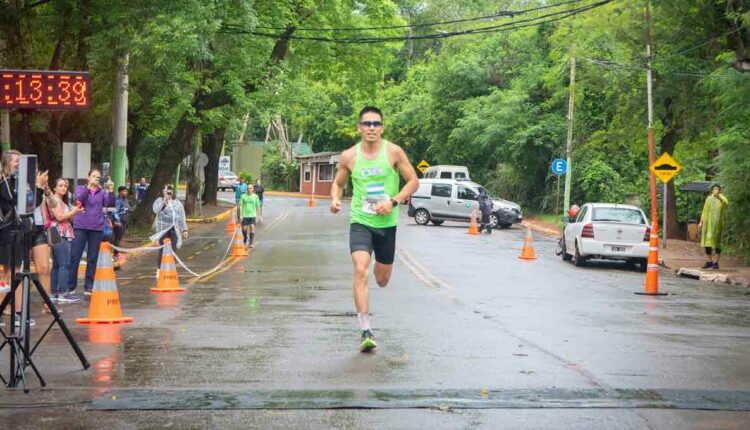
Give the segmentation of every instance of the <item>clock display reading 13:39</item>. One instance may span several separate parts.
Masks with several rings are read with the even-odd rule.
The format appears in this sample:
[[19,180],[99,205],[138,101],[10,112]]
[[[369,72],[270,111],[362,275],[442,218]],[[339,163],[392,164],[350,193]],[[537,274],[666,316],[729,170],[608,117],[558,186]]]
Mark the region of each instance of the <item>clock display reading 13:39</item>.
[[0,70],[0,109],[58,110],[68,110],[85,109],[90,107],[90,85],[88,72],[37,71]]

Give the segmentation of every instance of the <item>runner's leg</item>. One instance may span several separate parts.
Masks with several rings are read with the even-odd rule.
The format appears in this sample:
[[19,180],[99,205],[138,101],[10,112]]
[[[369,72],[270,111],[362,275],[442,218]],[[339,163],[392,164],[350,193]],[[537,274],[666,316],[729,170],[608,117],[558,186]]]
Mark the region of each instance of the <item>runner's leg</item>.
[[[358,315],[362,314],[369,315],[369,302],[368,279],[368,271],[371,257],[369,252],[360,250],[351,253],[354,267],[354,281],[353,285],[354,291],[354,298],[356,310]],[[367,327],[362,330],[368,329],[370,327]]]
[[395,255],[396,227],[378,229],[378,234],[373,234],[373,245],[376,263],[375,264],[374,273],[377,284],[382,288],[388,285],[392,272]]

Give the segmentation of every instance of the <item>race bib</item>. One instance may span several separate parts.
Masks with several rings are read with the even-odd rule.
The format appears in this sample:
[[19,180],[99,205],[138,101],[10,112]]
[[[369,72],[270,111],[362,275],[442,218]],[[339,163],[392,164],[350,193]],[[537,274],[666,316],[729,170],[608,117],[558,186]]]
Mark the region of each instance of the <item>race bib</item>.
[[385,187],[383,183],[372,183],[366,185],[366,190],[367,194],[363,201],[362,209],[364,213],[375,215],[377,214],[375,207],[379,202],[389,200],[390,198],[385,192]]
[[380,167],[374,167],[372,168],[366,169],[362,169],[361,172],[361,177],[364,178],[368,178],[382,175],[382,171],[381,171]]

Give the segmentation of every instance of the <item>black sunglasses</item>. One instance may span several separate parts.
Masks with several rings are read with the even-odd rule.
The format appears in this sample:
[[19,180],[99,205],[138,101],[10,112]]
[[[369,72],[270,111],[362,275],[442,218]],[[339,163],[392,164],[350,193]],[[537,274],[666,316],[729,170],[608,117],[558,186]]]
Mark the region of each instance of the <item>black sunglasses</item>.
[[362,121],[358,124],[366,128],[375,127],[373,128],[378,128],[383,126],[383,122],[381,121]]

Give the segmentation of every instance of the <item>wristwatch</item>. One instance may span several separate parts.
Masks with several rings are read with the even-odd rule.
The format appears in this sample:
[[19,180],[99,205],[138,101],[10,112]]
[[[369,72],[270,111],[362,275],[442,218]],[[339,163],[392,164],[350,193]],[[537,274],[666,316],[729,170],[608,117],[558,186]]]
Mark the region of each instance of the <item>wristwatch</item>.
[[394,208],[398,206],[398,204],[399,204],[397,200],[393,199],[390,200],[390,201],[392,205],[393,208],[394,206]]

